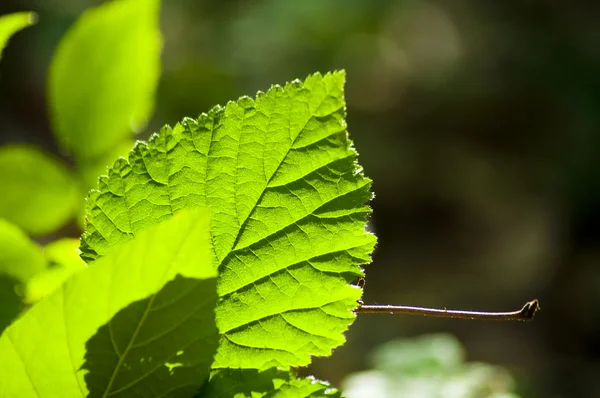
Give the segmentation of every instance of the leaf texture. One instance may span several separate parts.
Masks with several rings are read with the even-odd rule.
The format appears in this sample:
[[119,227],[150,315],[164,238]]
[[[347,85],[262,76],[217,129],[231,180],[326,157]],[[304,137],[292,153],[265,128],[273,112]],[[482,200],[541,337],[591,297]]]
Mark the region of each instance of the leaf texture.
[[362,290],[348,284],[363,272],[359,266],[369,262],[376,238],[365,230],[371,181],[362,174],[346,130],[343,94],[344,72],[309,76],[304,82],[294,81],[284,87],[276,86],[252,99],[246,96],[223,107],[216,107],[196,120],[188,118],[173,128],[166,127],[147,142],[136,145],[127,159],[120,159],[99,182],[99,188],[88,195],[87,227],[82,238],[81,252],[88,261],[102,255],[114,244],[130,239],[143,229],[166,218],[189,206],[202,205],[210,207],[214,215],[211,224],[213,259],[219,271],[216,317],[221,339],[213,368],[285,368],[309,364],[311,355],[330,355],[332,349],[344,342],[343,333],[355,318],[353,311]]

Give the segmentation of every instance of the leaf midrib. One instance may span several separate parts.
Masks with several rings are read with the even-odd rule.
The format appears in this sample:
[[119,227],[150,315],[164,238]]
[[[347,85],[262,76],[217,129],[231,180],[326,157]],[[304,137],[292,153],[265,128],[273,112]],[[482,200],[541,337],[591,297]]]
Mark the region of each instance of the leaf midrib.
[[157,292],[151,296],[143,315],[134,332],[126,348],[123,352],[123,354],[119,356],[119,360],[113,371],[108,384],[104,392],[102,397],[104,398],[109,397],[111,388],[122,365],[130,350],[132,349],[133,343],[136,339],[142,327],[150,312],[150,309],[156,298]]
[[[325,100],[330,94],[329,90],[326,90],[326,95],[320,100],[319,104],[310,114],[292,141],[287,151],[265,184],[265,187],[257,198],[251,210],[240,225],[236,234],[236,236],[232,245],[228,252],[218,264],[217,269],[220,269],[228,257],[231,252],[235,250],[244,229],[249,219],[252,212],[263,197],[272,180],[277,174],[287,158],[295,143],[305,129],[309,122],[313,118],[324,102]],[[288,133],[291,133],[290,123],[293,112],[291,108],[288,117]],[[239,150],[236,159],[236,161],[239,160]],[[264,158],[263,160],[263,169],[264,167]],[[237,200],[236,205],[237,207]]]

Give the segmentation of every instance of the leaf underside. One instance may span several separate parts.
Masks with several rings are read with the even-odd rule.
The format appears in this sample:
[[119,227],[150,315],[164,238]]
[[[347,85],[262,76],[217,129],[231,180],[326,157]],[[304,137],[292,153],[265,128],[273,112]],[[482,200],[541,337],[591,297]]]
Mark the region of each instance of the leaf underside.
[[303,82],[295,81],[283,87],[275,86],[253,99],[245,97],[212,110],[196,119],[187,119],[173,128],[165,127],[147,143],[137,143],[127,160],[121,158],[99,182],[99,188],[88,195],[87,224],[80,247],[84,260],[90,261],[104,254],[113,245],[130,239],[140,231],[188,207],[198,205],[210,207],[213,213],[211,224],[213,260],[219,270],[216,318],[221,340],[212,368],[286,368],[309,364],[311,355],[330,355],[332,349],[344,342],[343,333],[356,317],[353,312],[362,291],[348,283],[363,274],[360,265],[369,262],[376,238],[365,230],[371,181],[362,174],[346,130],[343,94],[344,71],[331,74],[310,76]]

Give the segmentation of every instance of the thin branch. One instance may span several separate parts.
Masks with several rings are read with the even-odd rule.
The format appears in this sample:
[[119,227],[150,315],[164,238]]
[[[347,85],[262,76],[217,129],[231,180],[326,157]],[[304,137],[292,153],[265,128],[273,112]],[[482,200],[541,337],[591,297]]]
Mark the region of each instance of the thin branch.
[[354,311],[357,313],[378,313],[401,314],[419,315],[426,316],[451,318],[475,320],[517,321],[528,321],[532,320],[535,314],[540,308],[538,300],[536,299],[525,304],[521,310],[510,312],[485,312],[441,309],[421,307],[400,306],[388,305],[361,305]]

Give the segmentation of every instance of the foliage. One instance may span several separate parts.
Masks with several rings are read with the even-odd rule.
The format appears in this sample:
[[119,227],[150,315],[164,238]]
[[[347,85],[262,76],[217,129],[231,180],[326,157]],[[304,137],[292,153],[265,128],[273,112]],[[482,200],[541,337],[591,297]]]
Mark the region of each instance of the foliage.
[[60,144],[75,156],[80,166],[86,168],[131,135],[132,129],[137,130],[146,123],[153,107],[155,87],[159,78],[160,64],[159,56],[162,39],[158,27],[159,0],[121,0],[106,3],[83,14],[62,39],[57,49],[50,68],[48,91],[54,131]]
[[0,259],[0,296],[1,300],[0,313],[0,333],[17,317],[21,310],[22,305],[21,298],[18,290],[23,291],[23,286],[33,277],[45,268],[45,262],[43,253],[40,247],[30,241],[26,234],[16,226],[0,218]]
[[283,88],[276,86],[253,100],[247,97],[212,110],[197,120],[187,119],[180,125],[164,129],[146,144],[137,144],[127,160],[119,160],[88,198],[87,224],[81,247],[83,258],[93,259],[116,243],[129,239],[139,231],[188,206],[207,205],[215,212],[211,228],[214,256],[220,275],[218,289],[220,301],[216,309],[217,323],[222,336],[214,367],[262,368],[277,366],[284,368],[309,364],[309,355],[330,355],[331,349],[345,342],[341,334],[352,321],[361,290],[348,284],[362,274],[357,264],[367,263],[375,241],[373,235],[364,232],[365,217],[369,210],[365,203],[371,197],[370,182],[360,172],[345,131],[342,89],[344,73],[311,76],[303,83],[296,81]]
[[[96,185],[98,176],[106,172],[106,167],[119,156],[127,153],[131,147],[133,133],[139,131],[149,118],[153,108],[155,91],[160,71],[160,52],[162,40],[158,25],[160,2],[156,0],[115,0],[86,11],[67,32],[60,42],[51,63],[48,81],[49,112],[54,134],[60,146],[75,161],[73,170],[64,161],[28,145],[11,145],[0,148],[0,166],[3,171],[0,182],[7,193],[0,200],[0,217],[8,219],[32,235],[43,236],[53,232],[83,213],[83,198],[87,190]],[[32,22],[33,13],[18,13],[0,18],[0,48],[4,45],[10,33]]]
[[[65,239],[50,243],[43,251],[16,226],[6,221],[7,243],[17,251],[1,268],[18,298],[4,322],[8,325],[25,305],[35,304],[8,327],[0,339],[0,367],[6,370],[0,396],[102,396],[109,395],[176,396],[248,396],[340,396],[327,383],[297,377],[288,369],[308,364],[312,355],[328,355],[344,341],[343,333],[353,321],[362,289],[349,284],[363,273],[359,265],[368,263],[376,238],[365,230],[371,181],[363,175],[346,132],[343,71],[276,86],[252,99],[247,96],[155,134],[147,143],[137,143],[126,159],[120,158],[89,194],[85,228],[80,249],[87,266],[77,258],[73,240]],[[6,164],[5,185],[14,187],[3,208],[21,210],[4,215],[33,235],[53,231],[77,211],[79,185],[86,187],[86,165],[127,143],[123,114],[148,116],[148,97],[132,88],[139,105],[121,107],[112,90],[90,79],[106,69],[99,61],[111,63],[107,76],[124,67],[111,56],[80,56],[93,37],[101,38],[97,47],[107,53],[112,40],[126,33],[112,30],[112,23],[147,37],[155,37],[152,24],[140,22],[144,29],[122,25],[139,2],[116,1],[86,13],[63,39],[51,67],[49,86],[52,114],[59,142],[76,159],[77,174],[36,148],[21,146],[4,147],[0,157]],[[96,121],[108,114],[116,118],[97,129]],[[116,103],[124,113],[114,112],[107,105]],[[30,194],[40,188],[44,195]],[[100,93],[87,99],[88,92]],[[66,84],[71,77],[78,84]]]
[[[131,147],[132,136],[150,117],[160,68],[159,53],[162,39],[158,27],[159,0],[114,0],[84,13],[63,38],[51,63],[48,85],[50,117],[58,143],[75,166],[31,146],[11,145],[0,148],[1,184],[7,193],[0,201],[0,255],[0,370],[0,397],[166,396],[181,397],[340,397],[341,393],[325,382],[297,376],[292,369],[310,364],[312,356],[326,356],[346,341],[343,334],[354,320],[362,290],[350,283],[364,275],[361,266],[368,263],[377,238],[366,230],[372,181],[364,176],[345,128],[344,72],[311,75],[304,81],[296,81],[216,107],[196,119],[187,118],[173,127],[166,126],[146,142],[137,142],[126,158],[114,159]],[[89,192],[82,241],[64,238],[42,246],[28,236],[48,236],[82,213],[83,193],[97,182],[97,188]]]
[[2,55],[3,50],[11,36],[20,30],[35,23],[36,18],[36,14],[29,12],[18,12],[11,14],[0,16],[0,60]]
[[[369,208],[364,204],[371,198],[370,180],[363,176],[345,130],[343,92],[344,72],[317,75],[260,93],[255,100],[245,97],[171,128],[166,127],[146,143],[137,143],[127,159],[119,159],[88,197],[87,226],[81,242],[81,255],[90,264],[87,270],[69,255],[71,241],[59,241],[48,248],[46,257],[64,270],[40,272],[26,290],[28,298],[45,297],[6,330],[0,340],[0,367],[8,370],[2,392],[6,396],[102,395],[191,396],[204,386],[200,396],[229,396],[233,388],[240,397],[249,392],[263,396],[340,396],[326,384],[310,379],[298,379],[286,369],[308,364],[312,355],[330,355],[333,348],[345,342],[342,335],[352,321],[361,290],[349,283],[363,274],[358,265],[367,263],[376,239],[364,229]],[[61,280],[74,273],[56,292],[43,291],[49,280]],[[57,324],[50,332],[42,325]]]
[[465,363],[465,349],[455,337],[445,334],[438,334],[409,339],[402,339],[389,342],[380,346],[373,352],[371,360],[374,369],[349,375],[343,382],[345,395],[349,398],[364,398],[376,396],[382,398],[408,397],[431,398],[518,398],[513,392],[514,382],[505,369],[482,363]]
[[64,224],[65,220],[73,217],[81,202],[81,194],[75,178],[66,166],[58,159],[30,145],[5,145],[0,148],[0,169],[4,172],[0,173],[0,185],[8,188],[9,194],[0,196],[0,216],[17,225],[30,234],[35,235],[43,235],[56,230]]
[[51,294],[54,290],[61,286],[73,273],[85,268],[85,263],[80,257],[77,248],[79,245],[79,239],[63,238],[54,241],[46,245],[43,249],[45,259],[47,266],[28,280],[23,293],[23,298],[26,304],[32,304]]
[[37,304],[6,330],[0,339],[0,367],[3,371],[0,397],[105,396],[109,394],[115,396],[183,394],[189,396],[194,394],[207,376],[217,342],[217,333],[213,309],[216,302],[216,272],[211,262],[208,211],[196,208],[140,233],[135,239],[114,248],[110,253],[74,275],[58,290]]

